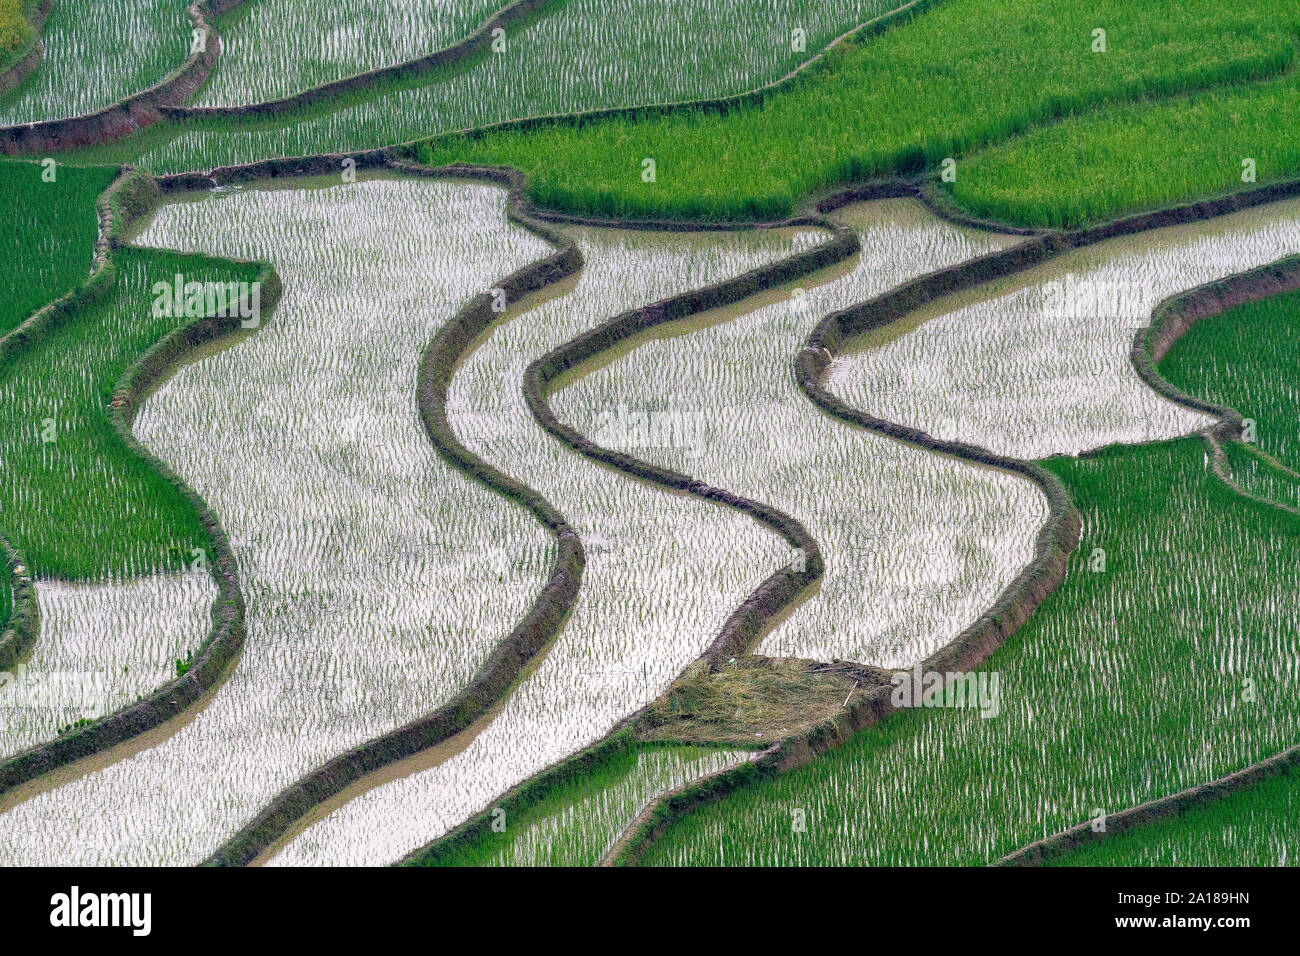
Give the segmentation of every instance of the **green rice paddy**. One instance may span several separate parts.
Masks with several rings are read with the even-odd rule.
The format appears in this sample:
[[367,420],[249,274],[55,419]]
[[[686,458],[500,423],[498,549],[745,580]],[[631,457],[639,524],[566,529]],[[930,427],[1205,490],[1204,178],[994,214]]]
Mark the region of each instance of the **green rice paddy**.
[[17,241],[10,243],[5,296],[0,297],[0,335],[9,332],[39,308],[80,284],[89,274],[98,228],[95,202],[117,175],[114,169],[101,167],[85,169],[63,166],[53,168],[53,181],[48,181],[50,167],[33,162],[0,162],[0,193],[6,200],[0,207],[0,228]]
[[122,442],[110,424],[109,403],[120,377],[152,345],[187,319],[154,318],[152,286],[181,272],[195,281],[253,281],[257,266],[218,263],[199,257],[123,248],[116,254],[115,285],[102,300],[89,302],[0,366],[0,500],[6,536],[25,556],[36,575],[81,580],[186,568],[194,550],[208,547],[198,514],[182,495]]

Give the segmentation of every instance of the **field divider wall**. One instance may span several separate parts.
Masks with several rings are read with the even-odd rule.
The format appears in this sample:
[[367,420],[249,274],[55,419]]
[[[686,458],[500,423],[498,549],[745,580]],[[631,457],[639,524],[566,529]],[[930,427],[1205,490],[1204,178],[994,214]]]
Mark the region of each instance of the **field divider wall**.
[[[173,720],[207,697],[222,680],[244,644],[244,605],[233,551],[219,520],[199,494],[134,438],[130,428],[140,402],[194,350],[242,331],[239,317],[206,317],[179,327],[157,342],[130,366],[116,385],[108,414],[116,436],[185,497],[198,513],[207,535],[212,558],[209,567],[218,591],[211,613],[211,628],[187,672],[133,704],[52,740],[30,748],[0,763],[0,798],[54,771],[105,753]],[[91,275],[83,285],[38,311],[0,342],[0,370],[23,348],[39,345],[43,336],[85,307],[105,299],[116,281],[112,252],[130,225],[148,215],[161,202],[162,192],[154,179],[126,167],[98,201],[100,229]],[[281,295],[281,283],[273,268],[263,263],[259,274],[264,308],[272,309]]]
[[[778,223],[758,223],[739,228],[817,227],[831,233],[830,241],[723,281],[623,313],[569,341],[531,363],[524,375],[524,394],[532,415],[545,431],[585,457],[642,480],[741,512],[769,528],[806,557],[801,571],[788,566],[776,570],[755,589],[728,619],[703,656],[713,669],[750,648],[769,625],[821,577],[825,566],[818,544],[798,520],[769,505],[708,484],[683,473],[648,463],[631,455],[599,446],[557,417],[548,403],[550,385],[563,373],[648,330],[741,301],[844,260],[861,250],[856,234],[846,226],[821,217],[798,217]],[[635,222],[634,228],[657,228],[658,224]]]
[[9,671],[24,658],[39,636],[40,626],[40,613],[37,592],[23,557],[7,538],[0,537],[0,556],[8,573],[8,579],[0,585],[11,589],[10,613],[0,636],[0,672]]
[[[389,80],[405,79],[454,62],[465,60],[490,44],[491,30],[525,19],[527,15],[552,5],[558,8],[568,0],[518,0],[498,12],[466,38],[426,57],[379,69],[316,87],[278,100],[238,106],[206,107],[178,105],[166,107],[162,113],[173,120],[258,119],[294,111]],[[722,112],[752,102],[761,102],[764,96],[796,78],[823,60],[830,51],[853,38],[870,35],[916,16],[943,0],[910,0],[902,5],[855,26],[831,40],[822,49],[783,76],[756,87],[720,97],[676,100],[642,105],[606,107],[507,119],[460,130],[448,130],[433,137],[466,134],[477,136],[504,129],[529,129],[558,122],[579,123],[611,117],[641,117],[658,115],[687,106]],[[380,148],[409,150],[428,140],[428,136]]]
[[38,155],[77,147],[103,144],[152,124],[161,118],[163,108],[183,102],[203,85],[220,55],[221,40],[209,20],[240,5],[246,0],[197,0],[187,8],[187,13],[196,30],[206,30],[207,37],[204,49],[187,55],[182,64],[154,85],[97,111],[73,117],[43,120],[8,126],[0,126],[0,155]]

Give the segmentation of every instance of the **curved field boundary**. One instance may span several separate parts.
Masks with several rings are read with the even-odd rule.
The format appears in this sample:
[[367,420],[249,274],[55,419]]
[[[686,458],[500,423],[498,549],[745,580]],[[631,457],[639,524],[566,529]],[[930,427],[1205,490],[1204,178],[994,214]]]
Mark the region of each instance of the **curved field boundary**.
[[[676,471],[647,463],[633,456],[596,445],[572,427],[560,421],[549,405],[549,387],[561,374],[647,330],[740,301],[843,260],[860,251],[858,239],[849,227],[820,217],[801,217],[778,223],[753,224],[745,228],[815,226],[831,233],[831,241],[724,281],[625,312],[567,342],[531,363],[524,374],[524,395],[532,415],[544,430],[583,456],[637,478],[739,511],[769,528],[805,556],[802,571],[784,566],[765,579],[729,618],[704,655],[712,668],[746,651],[764,630],[822,575],[825,566],[818,545],[800,522],[774,507],[732,493]],[[654,228],[638,222],[637,228]]]
[[488,48],[492,41],[492,32],[522,20],[541,8],[557,4],[557,0],[513,0],[486,19],[471,33],[462,39],[425,56],[368,71],[316,86],[286,97],[252,104],[204,107],[198,106],[164,105],[161,109],[162,115],[175,120],[229,118],[249,119],[273,116],[392,80],[402,80],[432,71],[439,67],[466,59],[478,51]]
[[[1142,381],[1167,399],[1188,408],[1215,416],[1219,420],[1201,432],[1209,448],[1215,473],[1239,495],[1262,506],[1298,513],[1294,508],[1244,491],[1233,481],[1222,443],[1239,441],[1243,423],[1240,413],[1229,407],[1208,402],[1182,391],[1159,374],[1158,364],[1175,342],[1199,321],[1238,306],[1300,289],[1300,256],[1294,256],[1174,295],[1156,306],[1149,326],[1136,332],[1130,358]],[[1152,800],[1107,816],[1104,831],[1095,831],[1090,820],[1027,845],[998,860],[994,866],[1032,866],[1063,856],[1078,848],[1159,820],[1174,817],[1267,779],[1293,766],[1300,766],[1300,744],[1236,772],[1162,798]]]
[[1120,812],[1105,816],[1105,832],[1094,832],[1091,823],[1083,823],[1019,849],[995,862],[992,866],[1036,866],[1069,853],[1074,850],[1164,819],[1174,818],[1271,778],[1293,767],[1300,767],[1300,744],[1230,775],[1192,787],[1170,796],[1146,802]]
[[[1033,462],[1004,457],[967,443],[939,441],[922,431],[872,417],[844,403],[822,386],[823,374],[848,337],[891,324],[945,296],[1026,270],[1071,250],[1112,238],[1225,215],[1239,210],[1300,195],[1300,180],[1276,183],[1198,203],[1175,206],[1114,220],[1080,230],[1025,232],[1027,238],[1016,246],[922,276],[864,303],[826,316],[810,334],[806,348],[794,359],[796,377],[809,398],[831,415],[866,429],[940,453],[1018,473],[1039,485],[1049,500],[1049,516],[1036,541],[1036,556],[977,621],[921,664],[923,670],[953,671],[977,668],[1016,631],[1064,577],[1068,556],[1077,545],[1081,520],[1061,481]],[[843,712],[801,735],[781,741],[754,762],[722,772],[661,797],[619,843],[618,852],[607,860],[616,865],[635,865],[651,842],[678,816],[755,778],[794,770],[894,710],[888,686],[875,686],[855,695]],[[963,215],[935,199],[933,184],[910,181],[884,181],[848,189],[818,202],[817,208],[832,209],[858,199],[912,195],[940,215],[968,224],[998,227]]]
[[27,14],[26,18],[31,35],[28,43],[24,49],[15,52],[10,58],[10,65],[0,72],[0,97],[14,88],[33,70],[43,61],[44,49],[41,35],[56,0],[39,0]]
[[[174,330],[153,346],[128,369],[116,385],[108,414],[113,428],[123,442],[183,494],[199,514],[209,538],[212,555],[211,572],[219,592],[212,608],[212,626],[186,674],[163,685],[145,698],[75,731],[20,753],[0,763],[0,797],[51,772],[105,752],[172,720],[206,697],[221,680],[242,647],[244,638],[244,607],[235,560],[223,527],[204,500],[131,435],[131,425],[140,401],[195,349],[241,331],[240,318],[202,318]],[[112,252],[124,230],[155,207],[162,195],[154,179],[126,169],[99,200],[100,228],[92,273],[83,286],[49,304],[0,341],[0,361],[31,344],[86,305],[104,298],[115,284]],[[262,283],[264,308],[272,309],[282,293],[279,276],[264,263],[257,279]]]
[[[426,716],[358,746],[328,761],[277,794],[253,820],[225,842],[205,862],[210,865],[248,865],[283,840],[307,814],[379,770],[439,745],[471,726],[507,695],[525,667],[560,631],[576,599],[586,558],[582,544],[567,520],[539,493],[494,468],[463,445],[450,426],[446,413],[447,394],[457,365],[482,334],[503,317],[493,309],[493,294],[485,289],[439,330],[421,358],[417,387],[417,404],[426,432],[440,455],[458,470],[527,509],[553,534],[557,549],[550,578],[518,625],[496,646],[473,680],[449,701]],[[488,181],[507,189],[507,218],[555,246],[558,251],[521,269],[497,283],[510,304],[576,273],[584,264],[576,244],[519,208],[522,177],[509,171],[489,169],[432,170],[395,162],[385,153],[365,155],[365,168],[388,169],[408,175]],[[234,168],[223,173],[221,183],[290,175],[289,170],[277,164],[272,172],[262,163],[252,168]],[[299,175],[339,171],[341,157],[312,157],[293,165]],[[194,182],[188,178],[172,181],[177,185]]]
[[0,127],[0,154],[14,155],[50,153],[74,147],[102,144],[149,125],[161,118],[163,107],[183,102],[206,81],[220,53],[220,38],[208,20],[234,8],[245,0],[198,0],[186,9],[195,28],[207,31],[207,41],[202,52],[189,54],[181,65],[155,85],[95,112],[79,116]]
[[[540,495],[489,465],[462,444],[446,421],[445,404],[452,373],[479,336],[502,317],[492,310],[492,294],[484,291],[439,331],[422,358],[416,399],[427,431],[440,454],[458,469],[529,509],[556,537],[558,548],[553,574],[524,619],[497,648],[468,687],[436,712],[337,756],[279,793],[259,814],[204,862],[213,865],[249,865],[281,842],[306,815],[383,768],[428,750],[470,727],[506,695],[528,662],[556,635],[576,600],[585,558],[579,538],[564,518]],[[499,282],[509,304],[578,272],[583,261],[575,243],[542,221],[624,228],[699,230],[699,226],[672,221],[627,223],[536,211],[524,195],[524,176],[515,170],[462,165],[432,168],[406,163],[386,149],[353,154],[322,155],[293,160],[271,160],[214,170],[210,175],[182,174],[159,179],[164,192],[306,175],[337,174],[349,158],[358,169],[389,170],[409,175],[488,181],[507,188],[507,218],[555,245],[558,251]],[[705,656],[718,661],[747,647],[761,629],[821,574],[822,560],[815,541],[797,522],[776,510],[665,471],[661,480],[705,499],[732,505],[770,526],[807,555],[803,573],[782,569],[765,581],[730,618]],[[601,328],[619,339],[647,327],[732,302],[837,262],[859,250],[856,236],[845,227],[812,216],[775,224],[751,224],[755,227],[818,225],[835,236],[829,243],[707,289],[688,293],[617,318]],[[545,401],[539,388],[534,395],[527,384],[525,393],[531,407]],[[705,229],[735,229],[747,226],[710,224]],[[568,365],[553,365],[553,375]],[[642,467],[629,457],[628,467]]]
[[[1207,443],[1213,472],[1240,496],[1260,504],[1294,514],[1300,514],[1300,509],[1255,494],[1240,487],[1233,476],[1224,448],[1226,443],[1239,443],[1245,420],[1237,410],[1202,400],[1179,389],[1160,375],[1157,366],[1175,342],[1197,322],[1235,307],[1300,289],[1300,256],[1293,256],[1170,297],[1156,307],[1149,327],[1136,331],[1130,354],[1136,372],[1149,387],[1170,401],[1196,411],[1214,416],[1219,420],[1201,433]],[[1271,465],[1286,474],[1295,475],[1294,471],[1270,458]]]

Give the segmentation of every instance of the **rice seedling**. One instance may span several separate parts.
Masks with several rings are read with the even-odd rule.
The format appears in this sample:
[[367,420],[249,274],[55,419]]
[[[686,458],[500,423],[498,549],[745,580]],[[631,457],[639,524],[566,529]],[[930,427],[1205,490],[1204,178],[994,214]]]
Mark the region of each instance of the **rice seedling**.
[[1048,862],[1052,866],[1163,866],[1186,867],[1217,866],[1294,866],[1299,862],[1295,848],[1300,840],[1300,770],[1293,769],[1180,815],[1119,834]]
[[198,516],[182,495],[121,442],[108,421],[108,402],[120,377],[139,356],[166,334],[189,319],[153,315],[151,285],[181,272],[199,281],[252,280],[255,267],[216,264],[196,257],[123,249],[116,257],[116,281],[110,295],[75,312],[0,366],[0,510],[4,515],[4,534],[23,554],[37,577],[95,581],[187,568],[208,543]]
[[1276,79],[1197,92],[1164,102],[1115,105],[1066,118],[964,158],[960,177],[949,188],[955,201],[974,213],[1026,225],[1068,227],[1103,220],[1132,211],[1228,192],[1248,185],[1295,177],[1300,170],[1300,143],[1276,117],[1294,115],[1300,108],[1300,77],[1293,72]]
[[[736,218],[785,215],[805,194],[876,174],[919,169],[1092,105],[1278,75],[1293,59],[1291,34],[1273,1],[1229,8],[1208,0],[1162,7],[1161,15],[1115,0],[1044,5],[1034,0],[949,0],[883,33],[845,46],[807,75],[757,102],[723,112],[687,107],[667,113],[578,123],[563,121],[536,130],[449,137],[429,144],[426,154],[433,163],[464,161],[514,165],[528,172],[532,197],[545,203],[604,214]],[[823,37],[835,36],[867,8],[808,3],[796,17],[741,5],[675,3],[672,29],[661,28],[663,3],[623,0],[618,6],[575,0],[508,41],[507,49],[412,84],[377,89],[295,113],[290,121],[208,120],[161,124],[103,149],[76,153],[76,162],[130,161],[157,171],[178,171],[276,156],[376,147],[519,116],[721,95],[777,77],[805,57],[791,50],[792,25],[825,13]],[[1092,29],[1106,22],[1113,43],[1104,57],[1091,53]],[[655,157],[660,174],[652,188],[640,180],[641,160]],[[806,49],[817,49],[812,28]],[[1122,179],[1128,163],[1111,171]]]
[[0,299],[0,335],[11,330],[44,304],[64,293],[84,279],[90,268],[97,231],[96,201],[114,178],[115,169],[58,166],[49,182],[49,167],[34,163],[0,161],[0,227],[11,239]]
[[801,241],[799,233],[675,234],[574,229],[586,265],[567,294],[550,299],[497,326],[463,362],[451,384],[447,411],[452,427],[470,449],[501,470],[528,483],[565,515],[581,537],[587,555],[581,589],[565,628],[492,719],[459,751],[408,777],[375,787],[296,836],[272,862],[286,865],[389,863],[443,834],[519,782],[605,736],[615,723],[657,696],[709,645],[733,610],[788,557],[784,542],[743,514],[641,483],[580,456],[540,430],[525,404],[520,382],[528,362],[621,312],[734,275],[790,253]]
[[756,653],[827,660],[846,659],[888,667],[907,667],[949,641],[993,602],[999,592],[1032,557],[1034,538],[1047,513],[1040,491],[1023,479],[947,458],[844,425],[820,413],[796,385],[790,364],[814,324],[826,313],[865,300],[912,277],[999,248],[1004,240],[942,223],[913,201],[896,200],[854,207],[841,213],[859,234],[864,252],[852,267],[767,294],[760,300],[663,328],[556,394],[552,404],[558,416],[598,442],[776,507],[797,518],[818,543],[827,567],[817,592],[774,629]]
[[[799,199],[853,179],[922,168],[1099,103],[1163,95],[1279,74],[1293,59],[1291,35],[1273,2],[1229,9],[1208,3],[1162,7],[1162,16],[1129,4],[958,1],[940,5],[904,25],[853,45],[818,70],[758,103],[720,113],[689,109],[658,116],[622,117],[578,124],[563,122],[541,129],[449,136],[428,143],[420,153],[430,164],[459,161],[514,165],[529,174],[532,198],[546,205],[618,215],[671,215],[733,218],[786,215]],[[657,181],[651,189],[638,180],[639,161],[646,156],[657,159]],[[1092,31],[1103,22],[1112,40],[1104,56],[1091,52]],[[1131,158],[1115,156],[1105,167],[1111,177],[1123,180]],[[1231,40],[1225,48],[1204,44],[1205,28]]]
[[[1207,470],[1202,442],[1183,439],[1133,448],[1113,448],[1088,459],[1052,459],[1046,464],[1065,481],[1084,518],[1083,540],[1063,584],[983,668],[1000,675],[1000,713],[990,719],[964,709],[914,709],[901,712],[798,771],[748,786],[727,799],[680,818],[648,852],[647,863],[980,864],[1076,823],[1224,775],[1293,744],[1298,730],[1296,569],[1300,520],[1242,499]],[[792,832],[794,809],[804,810],[806,832]]]
[[743,752],[678,745],[632,745],[613,754],[590,771],[553,788],[521,814],[501,818],[502,831],[489,831],[468,845],[419,861],[422,866],[591,866],[598,863],[640,811],[659,795],[689,780],[730,767],[746,757]]
[[1160,374],[1182,390],[1204,400],[1236,409],[1253,425],[1249,438],[1258,450],[1293,470],[1300,469],[1300,384],[1294,379],[1294,357],[1300,350],[1300,294],[1288,294],[1233,308],[1200,321],[1172,345],[1160,364]]
[[939,438],[967,441],[1013,457],[1038,458],[1055,453],[1073,454],[1113,442],[1135,443],[1185,434],[1210,423],[1209,417],[1186,410],[1153,393],[1135,374],[1128,356],[1136,329],[1146,326],[1157,303],[1174,293],[1278,259],[1300,244],[1300,203],[1286,201],[1209,221],[1121,238],[1078,250],[1024,273],[939,302],[854,343],[855,349],[832,367],[830,388],[850,404],[882,418],[916,426]]
[[79,720],[99,718],[133,702],[176,676],[174,662],[199,645],[207,631],[210,609],[218,591],[204,568],[189,571],[150,575],[131,580],[117,579],[73,583],[42,579],[37,585],[42,617],[41,634],[29,659],[11,674],[9,683],[0,685],[0,756],[6,756],[54,737],[59,729]]
[[430,711],[463,684],[523,614],[551,570],[551,537],[526,512],[442,464],[421,427],[415,405],[415,372],[420,353],[439,324],[498,277],[550,251],[548,245],[505,222],[503,193],[488,187],[386,179],[325,187],[228,190],[164,206],[139,236],[138,243],[274,263],[285,287],[274,316],[255,336],[184,367],[147,400],[136,421],[136,435],[208,501],[230,535],[247,598],[247,637],[238,668],[193,720],[159,745],[14,807],[0,829],[0,859],[20,861],[195,863],[301,774],[350,747]]
[[[368,148],[520,117],[728,95],[779,79],[843,32],[900,5],[900,0],[731,0],[706,4],[677,0],[569,0],[541,19],[519,24],[505,39],[504,52],[488,52],[412,80],[392,81],[290,114],[290,123],[224,119],[164,123],[103,150],[79,154],[78,162],[131,155],[154,171],[190,169],[275,156]],[[793,38],[796,28],[805,31],[797,44]]]
[[190,49],[192,24],[186,13],[187,0],[58,0],[43,32],[44,60],[24,81],[0,99],[0,126],[76,116],[95,111],[159,82],[167,73],[180,66]]
[[286,97],[318,85],[424,56],[459,40],[504,4],[503,0],[352,0],[346,4],[318,4],[292,0],[264,0],[236,8],[216,24],[222,39],[222,54],[207,82],[191,102],[199,106],[241,105]]

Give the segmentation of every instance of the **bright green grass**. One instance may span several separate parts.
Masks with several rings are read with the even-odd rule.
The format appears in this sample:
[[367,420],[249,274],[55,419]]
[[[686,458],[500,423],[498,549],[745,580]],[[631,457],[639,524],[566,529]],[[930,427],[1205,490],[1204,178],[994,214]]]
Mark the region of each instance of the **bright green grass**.
[[[1064,582],[984,669],[1001,675],[1001,714],[984,720],[972,710],[912,710],[894,716],[798,771],[753,784],[677,820],[649,850],[646,862],[660,864],[985,864],[1027,843],[1089,818],[1097,808],[1112,812],[1231,772],[1293,744],[1300,729],[1294,672],[1286,666],[1300,651],[1294,593],[1300,573],[1300,520],[1241,498],[1206,470],[1203,442],[1186,440],[1108,451],[1092,459],[1052,459],[1046,464],[1065,481],[1083,516],[1085,534]],[[806,811],[807,833],[791,833],[794,809]],[[1095,547],[1106,551],[1106,570],[1089,570]],[[1247,677],[1255,681],[1256,703],[1241,699]]]
[[182,63],[190,49],[193,25],[186,14],[187,0],[57,0],[43,32],[44,58],[38,67],[0,100],[0,125],[69,117],[96,111],[157,83]]
[[7,66],[11,55],[16,55],[19,50],[29,39],[31,32],[24,13],[26,5],[25,0],[0,0],[0,68]]
[[527,801],[527,809],[501,817],[504,828],[498,832],[486,827],[456,842],[438,844],[412,863],[423,866],[595,866],[636,816],[655,796],[688,780],[737,762],[738,753],[686,745],[638,744],[634,742],[598,756],[594,765],[564,776],[555,782],[539,785]]
[[[1262,2],[1231,8],[1218,4],[1167,5],[1163,16],[1154,16],[1150,7],[1119,2],[1054,4],[1037,1],[954,0],[904,26],[861,44],[767,102],[720,115],[685,111],[657,118],[617,119],[575,127],[568,124],[538,132],[507,132],[479,138],[454,137],[429,143],[422,157],[433,165],[456,160],[516,165],[531,175],[533,197],[546,205],[617,215],[684,215],[723,218],[787,214],[801,197],[856,179],[936,164],[943,158],[1007,139],[1029,127],[1102,102],[1155,96],[1275,74],[1293,58],[1288,26],[1300,9],[1296,4]],[[1103,23],[1108,28],[1109,53],[1091,53],[1090,29]],[[641,182],[643,157],[657,160],[657,183]],[[1108,171],[1123,180],[1132,157]],[[1275,128],[1273,138],[1290,135]]]
[[[1292,25],[1300,8],[1294,0],[1262,0],[1228,7],[1211,0],[1161,4],[1161,13],[1122,1],[1052,3],[1043,0],[948,0],[906,22],[840,50],[820,66],[757,103],[723,114],[686,107],[657,117],[615,118],[577,125],[564,121],[532,131],[505,131],[480,138],[455,135],[433,142],[424,153],[430,162],[464,161],[516,164],[530,175],[532,196],[549,205],[600,213],[730,218],[787,213],[804,195],[865,176],[911,169],[1013,136],[1032,125],[1097,104],[1279,75],[1293,60]],[[768,50],[788,32],[732,16],[712,29],[660,30],[657,53],[630,69],[642,47],[643,17],[606,14],[602,29],[628,23],[599,44],[584,42],[592,26],[563,19],[593,0],[575,0],[514,38],[522,50],[533,44],[538,59],[510,83],[512,63],[525,64],[524,52],[484,57],[420,88],[375,93],[304,113],[301,122],[158,124],[134,138],[78,155],[76,161],[136,161],[154,170],[199,168],[266,157],[377,146],[515,116],[729,92],[781,74],[770,56],[757,59],[769,68],[733,79],[735,51]],[[648,96],[627,78],[664,59]],[[1101,23],[1108,29],[1109,53],[1091,53],[1091,31]],[[642,160],[657,159],[657,182],[642,182]],[[719,15],[693,4],[696,19]],[[746,42],[721,42],[715,38],[735,35]],[[576,78],[555,87],[557,74]]]
[[1300,293],[1291,293],[1230,309],[1199,321],[1170,348],[1160,364],[1160,373],[1175,386],[1198,398],[1235,409],[1246,419],[1255,420],[1257,447],[1293,470],[1300,470],[1300,380],[1296,375],[1296,356],[1300,354]]
[[[151,284],[182,272],[187,281],[254,280],[257,270],[253,266],[217,264],[202,258],[123,248],[116,253],[116,284],[106,297],[73,312],[67,319],[0,367],[0,503],[4,532],[26,558],[37,576],[88,579],[180,569],[194,548],[207,546],[200,518],[183,495],[128,449],[111,428],[107,406],[119,378],[149,347],[184,320],[152,318]],[[44,439],[53,420],[52,442]]]
[[116,169],[58,167],[54,183],[42,181],[43,167],[36,163],[0,162],[0,229],[8,244],[7,260],[0,286],[0,335],[7,333],[40,307],[79,284],[89,273],[98,230],[96,201],[115,177]]
[[[1191,395],[1236,409],[1257,419],[1258,448],[1292,466],[1300,456],[1300,392],[1294,379],[1294,357],[1300,344],[1300,294],[1292,293],[1241,306],[1199,321],[1172,346],[1160,364],[1161,375]],[[1053,865],[1186,866],[1266,866],[1298,862],[1294,851],[1287,850],[1300,840],[1300,770],[1295,769],[1248,787],[1177,818],[1160,821],[1086,847],[1053,861]],[[1236,479],[1247,491],[1297,506],[1296,481],[1277,472],[1249,446],[1234,443],[1226,448]]]
[[1198,93],[1157,104],[1126,105],[1081,115],[1041,129],[965,159],[951,193],[959,204],[979,215],[1038,226],[1065,227],[1111,218],[1130,211],[1246,188],[1244,159],[1254,159],[1256,183],[1294,177],[1300,170],[1300,139],[1291,123],[1279,120],[1300,113],[1300,76],[1293,74],[1276,80]]
[[1048,862],[1053,866],[1275,866],[1300,864],[1300,781],[1300,769],[1293,769],[1183,814],[1110,837]]

